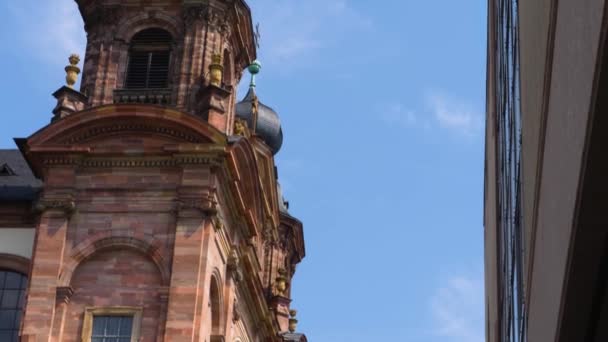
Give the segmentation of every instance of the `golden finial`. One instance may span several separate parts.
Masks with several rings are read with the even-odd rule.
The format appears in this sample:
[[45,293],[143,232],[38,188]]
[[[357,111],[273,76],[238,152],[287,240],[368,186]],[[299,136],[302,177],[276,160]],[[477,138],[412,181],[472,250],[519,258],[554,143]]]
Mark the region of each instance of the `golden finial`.
[[216,86],[221,86],[222,81],[223,77],[223,73],[222,56],[221,54],[214,54],[212,57],[212,62],[209,67],[210,75],[210,84]]
[[282,268],[278,270],[278,275],[275,280],[276,287],[280,295],[283,295],[285,291],[287,288],[287,284],[286,271]]
[[77,66],[80,61],[80,59],[79,55],[75,54],[71,54],[69,58],[69,63],[71,64],[65,67],[66,75],[66,80],[67,86],[72,89],[77,80],[79,72],[81,71],[79,67]]
[[289,320],[289,324],[288,328],[291,333],[293,333],[297,330],[297,326],[298,320],[296,319],[297,311],[295,310],[289,310],[290,317]]

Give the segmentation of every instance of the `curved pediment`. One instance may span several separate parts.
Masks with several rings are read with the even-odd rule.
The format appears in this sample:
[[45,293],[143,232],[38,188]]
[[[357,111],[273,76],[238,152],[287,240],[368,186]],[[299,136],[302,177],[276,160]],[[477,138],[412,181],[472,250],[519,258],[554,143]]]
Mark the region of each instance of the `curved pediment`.
[[[224,153],[228,141],[223,134],[199,117],[172,109],[148,105],[125,104],[102,106],[75,113],[50,124],[26,139],[19,140],[18,145],[28,161],[34,173],[39,177],[44,177],[45,169],[44,165],[83,163],[93,166],[168,166],[180,161],[174,160],[177,153],[187,155],[191,163],[193,158],[199,163],[213,163],[209,156]],[[136,156],[143,157],[136,160]]]
[[45,127],[26,140],[29,148],[44,147],[49,148],[67,146],[85,146],[89,149],[115,147],[134,145],[139,145],[143,148],[153,148],[157,145],[186,143],[191,144],[226,144],[225,136],[203,120],[191,114],[185,113],[171,109],[146,105],[139,105],[126,104],[102,106],[76,113]]

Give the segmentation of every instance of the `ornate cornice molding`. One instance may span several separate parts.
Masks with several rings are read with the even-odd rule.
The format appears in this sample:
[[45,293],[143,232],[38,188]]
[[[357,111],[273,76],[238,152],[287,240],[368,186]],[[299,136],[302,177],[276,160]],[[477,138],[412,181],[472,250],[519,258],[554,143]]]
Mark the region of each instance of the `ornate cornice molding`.
[[168,136],[193,143],[205,143],[206,141],[194,134],[184,132],[184,131],[172,128],[142,123],[116,123],[112,124],[106,125],[91,128],[79,134],[60,141],[61,144],[72,145],[86,141],[101,135],[106,135],[118,132],[123,132],[154,133]]
[[219,157],[207,155],[187,155],[183,156],[163,157],[116,157],[112,158],[96,157],[86,158],[75,156],[48,156],[43,159],[43,164],[47,166],[60,165],[72,165],[87,168],[122,167],[128,168],[129,167],[141,168],[154,167],[175,167],[185,165],[209,165],[213,167],[220,167],[223,163],[223,159]]
[[73,198],[49,199],[42,198],[34,205],[34,209],[36,213],[41,213],[52,210],[56,210],[63,211],[66,215],[70,216],[76,210],[76,206],[75,202]]

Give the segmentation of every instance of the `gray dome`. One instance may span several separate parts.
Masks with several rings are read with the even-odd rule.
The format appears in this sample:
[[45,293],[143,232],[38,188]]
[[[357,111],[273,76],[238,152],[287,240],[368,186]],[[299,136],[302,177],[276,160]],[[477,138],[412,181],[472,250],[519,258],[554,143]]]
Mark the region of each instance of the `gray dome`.
[[[282,145],[283,139],[283,135],[279,117],[277,113],[271,108],[265,105],[258,100],[258,114],[257,123],[255,129],[255,133],[262,138],[265,143],[269,146],[272,151],[273,155],[279,151]],[[254,87],[250,87],[248,92],[243,100],[236,104],[236,117],[245,120],[250,128],[252,128],[253,113],[252,112],[252,103],[255,96],[255,91]]]

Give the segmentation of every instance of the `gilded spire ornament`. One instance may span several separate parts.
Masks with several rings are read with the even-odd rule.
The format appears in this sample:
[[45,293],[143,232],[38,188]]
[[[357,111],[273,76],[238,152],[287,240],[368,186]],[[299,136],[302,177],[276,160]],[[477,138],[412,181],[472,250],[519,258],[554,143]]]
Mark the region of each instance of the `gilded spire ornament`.
[[210,75],[210,84],[215,86],[220,87],[222,82],[224,68],[222,64],[222,55],[220,54],[214,54],[212,57],[212,62],[209,67]]
[[275,280],[276,289],[280,295],[284,295],[285,292],[287,288],[287,284],[286,271],[282,268],[278,270],[278,275]]
[[75,54],[71,54],[68,60],[69,60],[70,65],[69,65],[65,67],[66,75],[66,81],[67,85],[69,88],[73,88],[73,87],[76,82],[78,78],[78,75],[81,71],[79,67],[77,66],[80,61],[80,59],[79,55]]
[[295,333],[296,329],[297,331],[297,326],[298,320],[296,319],[297,311],[295,310],[289,310],[290,317],[289,320],[289,324],[288,328],[291,333]]

